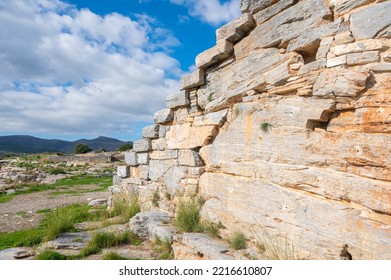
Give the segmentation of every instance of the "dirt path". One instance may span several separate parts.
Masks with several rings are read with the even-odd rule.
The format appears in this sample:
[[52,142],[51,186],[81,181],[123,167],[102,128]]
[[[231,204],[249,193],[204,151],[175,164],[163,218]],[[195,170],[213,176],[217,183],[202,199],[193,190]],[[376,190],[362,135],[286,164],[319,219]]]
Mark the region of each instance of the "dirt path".
[[[4,203],[0,203],[0,232],[10,232],[19,230],[32,228],[38,225],[44,214],[35,213],[36,211],[46,209],[51,209],[75,203],[87,203],[90,199],[103,198],[109,198],[109,191],[90,192],[80,193],[76,195],[74,194],[61,194],[57,191],[50,190],[50,191],[37,192],[35,193],[20,195],[15,196],[11,201]],[[73,191],[82,190],[82,191],[95,190],[99,186],[91,185],[86,185],[84,186],[77,186],[73,187]]]

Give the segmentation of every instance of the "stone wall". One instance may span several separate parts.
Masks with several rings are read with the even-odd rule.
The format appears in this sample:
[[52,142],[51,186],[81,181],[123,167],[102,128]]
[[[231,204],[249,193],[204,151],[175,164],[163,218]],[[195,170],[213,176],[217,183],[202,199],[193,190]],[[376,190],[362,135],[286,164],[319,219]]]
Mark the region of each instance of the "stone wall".
[[216,46],[196,56],[197,71],[180,79],[180,92],[167,98],[167,108],[154,114],[155,124],[143,129],[143,139],[134,142],[134,150],[126,154],[127,166],[122,166],[114,180],[113,193],[137,193],[145,209],[157,207],[174,213],[177,197],[187,195],[201,195],[206,201],[202,210],[203,217],[211,222],[220,223],[230,231],[243,231],[249,239],[265,234],[286,238],[299,249],[316,259],[338,259],[343,244],[347,244],[354,259],[391,259],[391,89],[391,1],[359,0],[242,0],[241,6],[243,14],[240,18],[216,30]]

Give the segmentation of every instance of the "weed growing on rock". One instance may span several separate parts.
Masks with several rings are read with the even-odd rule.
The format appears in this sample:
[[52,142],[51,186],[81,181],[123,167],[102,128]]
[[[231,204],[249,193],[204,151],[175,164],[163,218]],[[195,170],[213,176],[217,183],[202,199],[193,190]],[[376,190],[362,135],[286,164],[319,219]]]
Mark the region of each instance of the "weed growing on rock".
[[260,125],[261,130],[265,133],[268,133],[272,128],[273,127],[272,124],[268,123],[269,122],[265,122]]
[[235,232],[231,237],[229,240],[229,242],[232,248],[236,250],[239,250],[244,249],[247,247],[246,243],[246,239],[243,233],[237,232]]
[[172,247],[171,241],[167,239],[163,241],[157,236],[155,236],[154,245],[154,251],[160,254],[159,258],[157,259],[164,260],[172,260],[174,257],[174,253]]
[[188,201],[180,201],[178,206],[176,210],[176,224],[182,231],[187,232],[197,232],[202,231],[202,226],[200,222],[200,211],[201,205],[196,199],[192,199]]
[[121,220],[123,224],[127,222],[134,216],[141,211],[141,208],[139,203],[137,197],[133,196],[128,202],[126,199],[122,200],[114,200],[113,205],[114,206],[111,214],[114,216],[121,216]]
[[160,199],[160,196],[158,191],[156,191],[156,193],[155,191],[153,195],[152,202],[153,206],[158,207],[159,207],[159,203],[158,203]]

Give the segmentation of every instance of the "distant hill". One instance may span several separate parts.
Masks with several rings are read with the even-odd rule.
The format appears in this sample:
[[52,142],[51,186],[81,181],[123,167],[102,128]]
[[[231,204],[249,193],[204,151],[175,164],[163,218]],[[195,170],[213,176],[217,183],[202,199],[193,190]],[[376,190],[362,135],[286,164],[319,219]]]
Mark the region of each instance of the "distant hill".
[[92,150],[98,150],[100,147],[108,151],[112,151],[117,150],[121,146],[127,143],[133,143],[131,142],[125,142],[115,139],[101,136],[95,139],[90,140],[82,139],[75,141],[51,140],[43,139],[35,137],[29,136],[24,136],[17,135],[13,136],[0,136],[0,153],[31,153],[54,152],[72,153],[75,146],[81,143],[88,145]]

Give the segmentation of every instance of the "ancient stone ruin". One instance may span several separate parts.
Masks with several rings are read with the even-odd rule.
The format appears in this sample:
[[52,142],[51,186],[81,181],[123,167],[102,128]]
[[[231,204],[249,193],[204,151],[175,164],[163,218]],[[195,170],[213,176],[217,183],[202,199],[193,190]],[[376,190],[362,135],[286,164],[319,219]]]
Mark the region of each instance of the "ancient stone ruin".
[[204,219],[220,224],[230,232],[241,231],[250,239],[264,232],[270,235],[284,237],[315,259],[338,259],[343,245],[347,243],[353,259],[391,259],[391,38],[391,1],[372,0],[241,0],[242,17],[216,30],[216,45],[196,57],[197,71],[180,79],[180,92],[167,98],[167,108],[155,113],[154,124],[143,129],[143,139],[134,142],[134,149],[126,154],[126,166],[120,166],[111,191],[116,195],[137,194],[144,210],[155,209],[174,213],[179,198],[196,195],[205,199],[201,213]]

